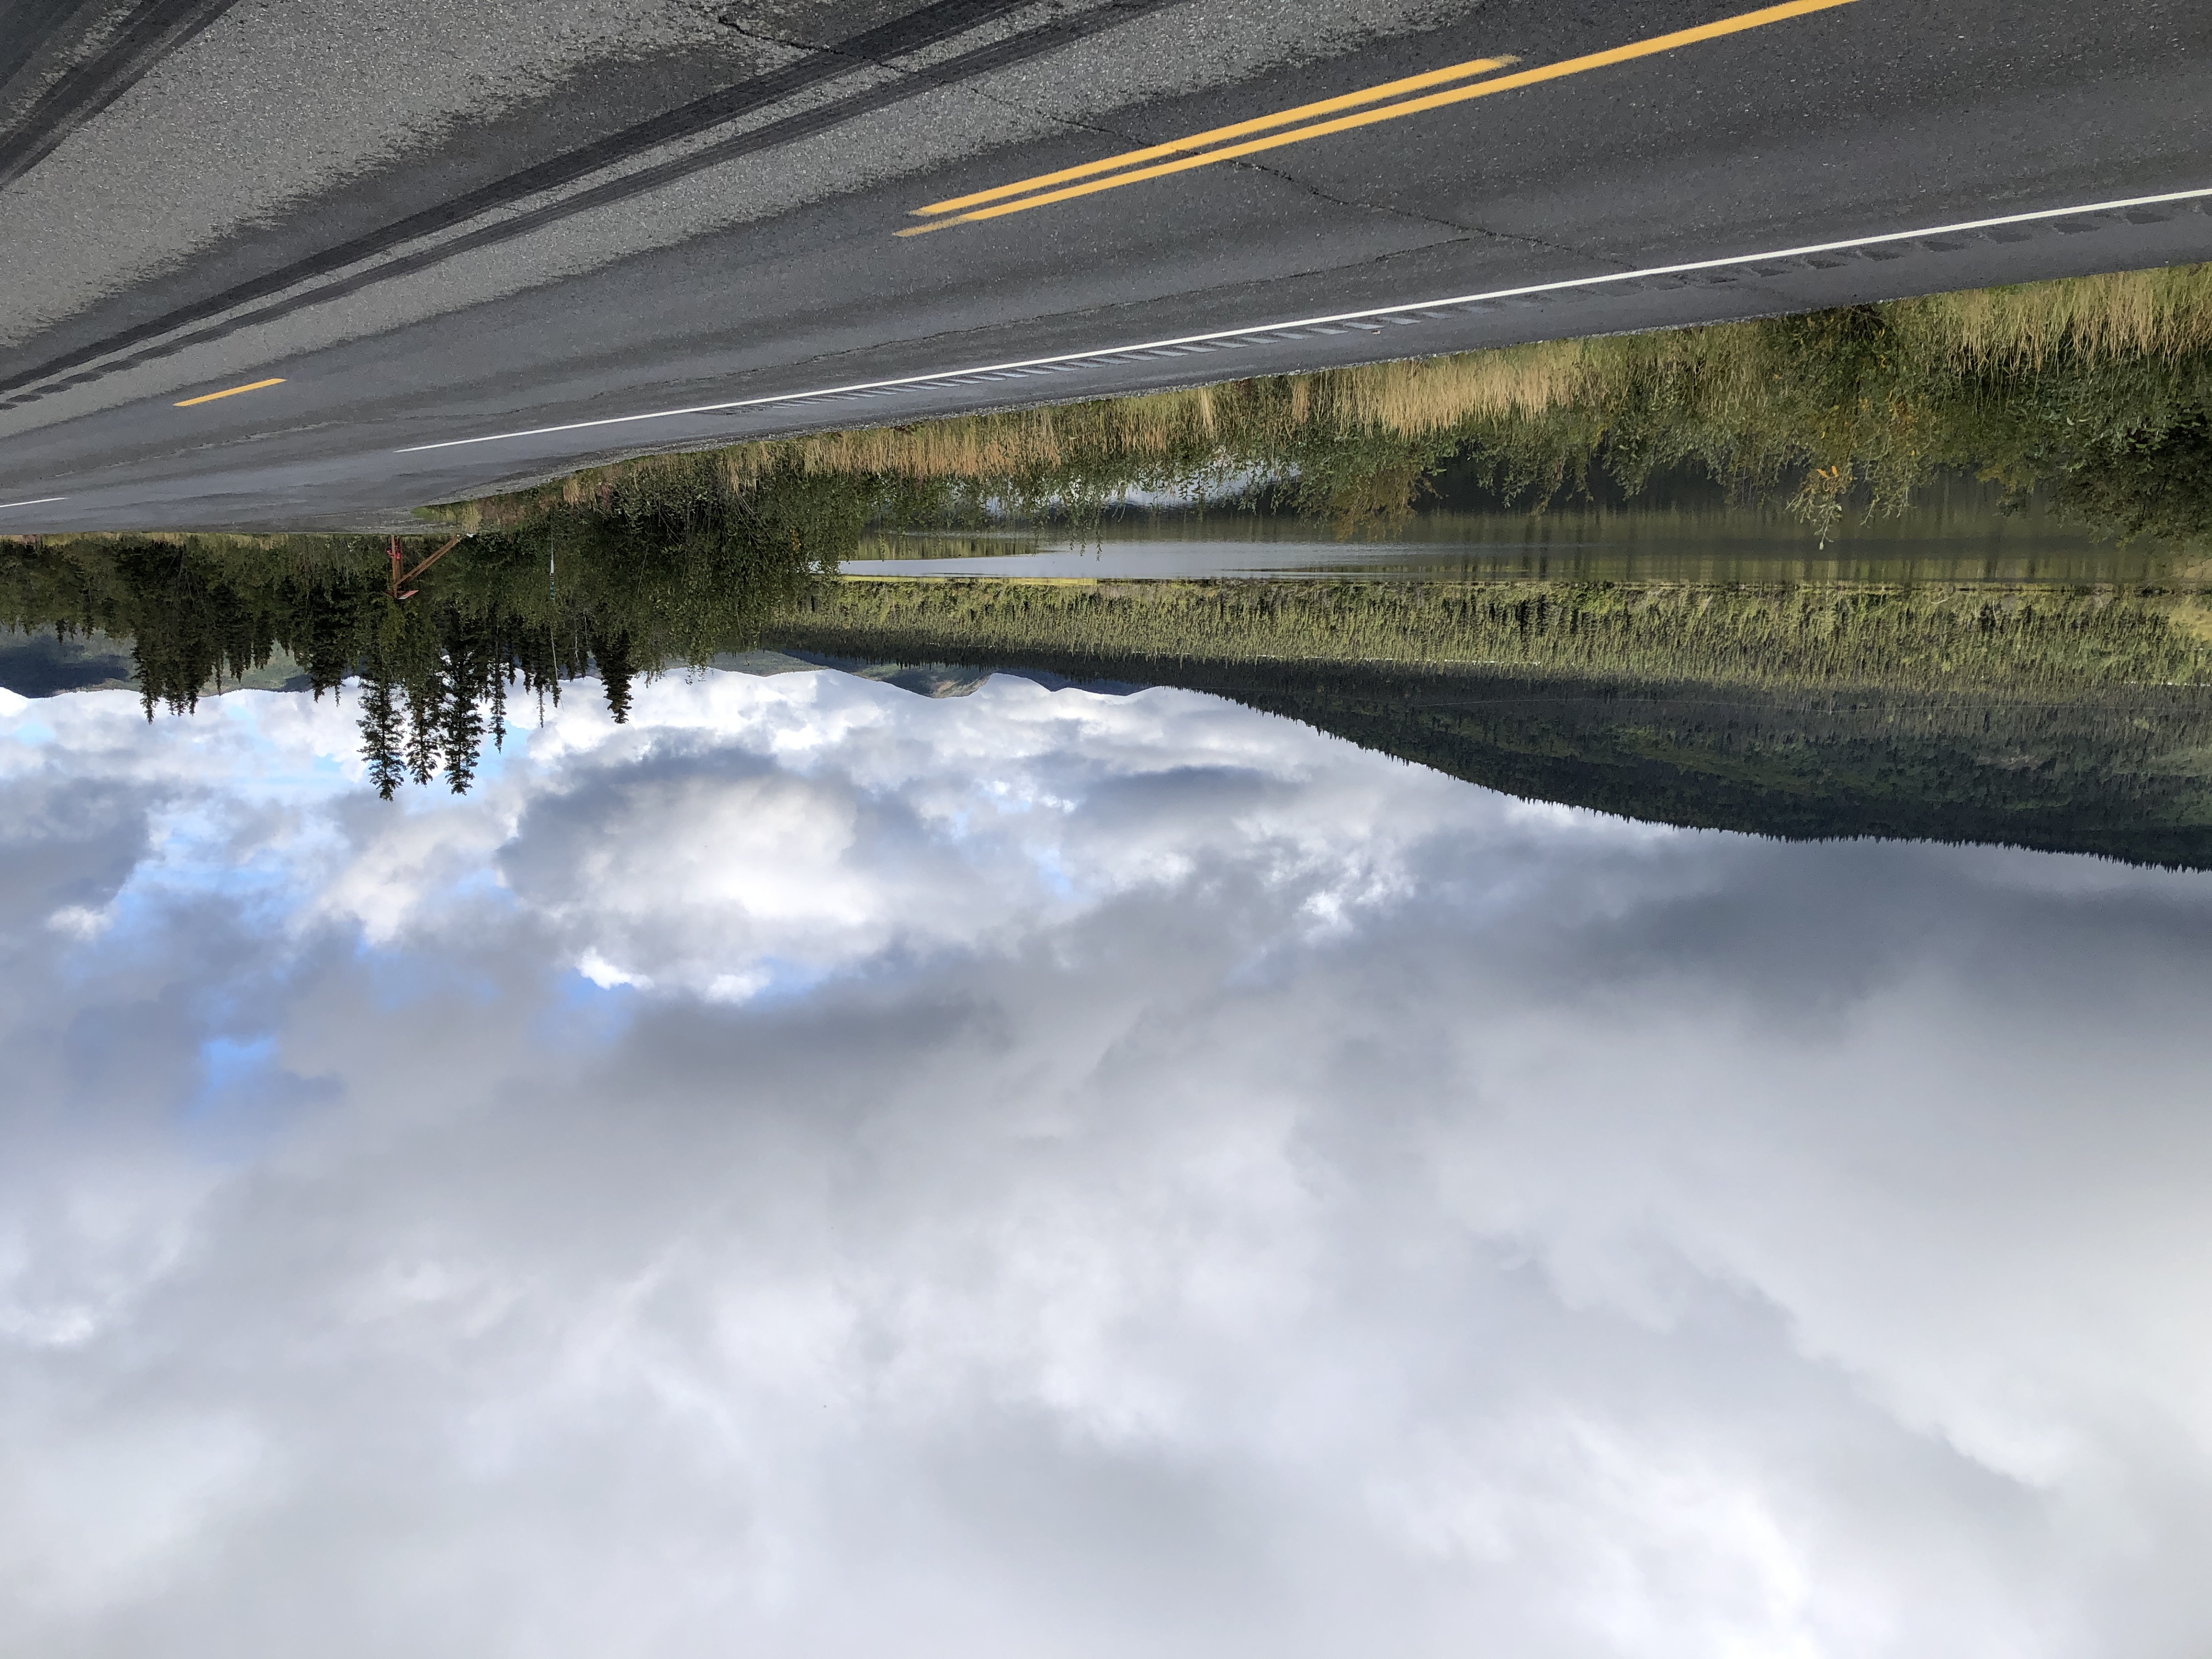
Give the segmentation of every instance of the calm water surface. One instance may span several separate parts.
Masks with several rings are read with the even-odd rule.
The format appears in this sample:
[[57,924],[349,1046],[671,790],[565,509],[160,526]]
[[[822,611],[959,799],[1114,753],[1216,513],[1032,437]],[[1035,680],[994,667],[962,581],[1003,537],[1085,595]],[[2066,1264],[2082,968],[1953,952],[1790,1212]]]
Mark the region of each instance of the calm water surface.
[[1441,580],[1517,579],[1696,582],[1951,581],[2065,584],[2151,580],[2203,584],[2212,574],[2204,560],[2101,541],[2039,510],[2009,517],[1996,511],[1990,491],[1960,488],[1958,501],[1938,501],[1899,520],[1855,520],[1827,541],[1782,512],[1711,508],[1555,511],[1539,516],[1430,511],[1374,538],[1336,537],[1312,521],[1222,510],[1122,515],[1082,533],[1047,529],[972,532],[914,532],[872,538],[840,568],[848,574],[1140,578],[1344,577]]

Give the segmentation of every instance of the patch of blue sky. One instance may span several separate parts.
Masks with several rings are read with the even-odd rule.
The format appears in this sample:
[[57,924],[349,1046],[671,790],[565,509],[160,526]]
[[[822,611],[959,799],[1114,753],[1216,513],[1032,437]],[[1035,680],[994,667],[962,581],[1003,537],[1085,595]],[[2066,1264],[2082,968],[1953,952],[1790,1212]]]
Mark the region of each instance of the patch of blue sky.
[[200,1079],[179,1113],[179,1127],[185,1143],[198,1156],[222,1164],[246,1163],[263,1152],[306,1110],[337,1093],[335,1083],[301,1078],[279,1066],[274,1036],[219,1036],[204,1040],[199,1047]]
[[306,901],[313,885],[296,862],[272,851],[241,860],[228,856],[228,845],[217,839],[167,839],[156,856],[138,865],[117,896],[112,912],[115,927],[151,922],[155,909],[165,910],[219,900],[234,921],[258,931],[280,931]]
[[494,868],[480,868],[445,886],[437,902],[451,904],[460,902],[489,901],[504,912],[517,909],[517,902],[512,890]]
[[106,924],[92,944],[109,949],[131,948],[143,939],[158,933],[168,918],[179,910],[211,900],[220,900],[229,921],[252,933],[278,933],[298,908],[301,897],[295,884],[276,872],[252,867],[219,866],[179,867],[156,865],[140,866],[117,892],[106,908]]
[[248,1038],[219,1036],[207,1039],[200,1044],[202,1077],[199,1089],[187,1111],[201,1111],[224,1091],[235,1089],[274,1062],[276,1046],[273,1034]]
[[[148,974],[164,982],[190,983],[204,958],[209,941],[196,933],[181,939],[174,925],[179,908],[160,894],[126,887],[103,909],[97,928],[71,941],[52,959],[54,970],[67,985],[100,990]],[[296,952],[280,927],[247,927],[240,930],[253,936],[243,948],[256,954],[256,977],[271,984],[280,982],[296,963]],[[221,1018],[231,1018],[234,1011],[228,997],[214,997],[201,1003]]]
[[16,742],[27,746],[40,746],[53,743],[57,735],[52,727],[43,721],[35,720],[16,722],[11,734]]
[[576,968],[561,971],[556,981],[556,1000],[562,1007],[568,1009],[633,1005],[641,993],[634,984],[622,981],[603,984]]
[[773,956],[757,958],[739,977],[745,987],[742,1000],[747,1007],[762,1008],[789,1006],[803,1000],[836,975],[834,969]]
[[625,1035],[638,1012],[643,994],[635,986],[624,983],[602,985],[578,969],[569,969],[556,974],[549,997],[531,1022],[533,1048],[568,1052],[611,1046]]
[[[295,725],[281,737],[272,737],[263,728],[263,715],[272,708],[290,708],[289,701],[304,694],[240,690],[222,694],[208,704],[230,730],[222,740],[221,750],[229,764],[222,784],[226,795],[248,802],[326,800],[357,786],[358,766],[350,764],[351,722],[344,726],[349,749],[344,752],[313,747]],[[188,720],[172,724],[156,723],[150,734],[155,741],[180,737],[188,743],[200,740],[200,731]]]
[[82,938],[64,959],[71,975],[91,977],[150,951],[163,951],[176,918],[217,907],[227,931],[277,942],[286,938],[313,895],[323,860],[312,833],[287,844],[263,846],[244,859],[235,855],[234,841],[213,814],[187,808],[155,823],[153,854],[141,860],[103,908],[101,926]]
[[285,763],[263,766],[226,781],[226,793],[235,799],[257,804],[314,805],[337,799],[364,787],[356,771],[345,758],[325,753],[286,751],[272,744],[264,752],[270,756],[284,754]]
[[1062,899],[1073,899],[1079,896],[1079,888],[1066,871],[1059,848],[1048,847],[1032,852],[1030,861],[1041,882],[1049,892]]
[[480,788],[501,780],[514,765],[527,761],[526,744],[522,734],[511,728],[501,744],[495,746],[487,742],[477,761],[473,787]]

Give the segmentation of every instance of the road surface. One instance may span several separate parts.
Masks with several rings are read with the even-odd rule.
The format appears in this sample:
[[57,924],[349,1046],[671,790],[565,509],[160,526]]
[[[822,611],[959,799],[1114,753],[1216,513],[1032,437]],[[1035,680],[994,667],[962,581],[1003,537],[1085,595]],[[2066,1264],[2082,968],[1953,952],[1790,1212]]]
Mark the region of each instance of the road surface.
[[2212,9],[2194,2],[1810,0],[1767,8],[1701,0],[0,0],[0,531],[404,526],[410,510],[639,453],[1583,333],[1733,318],[1955,288],[2212,258]]

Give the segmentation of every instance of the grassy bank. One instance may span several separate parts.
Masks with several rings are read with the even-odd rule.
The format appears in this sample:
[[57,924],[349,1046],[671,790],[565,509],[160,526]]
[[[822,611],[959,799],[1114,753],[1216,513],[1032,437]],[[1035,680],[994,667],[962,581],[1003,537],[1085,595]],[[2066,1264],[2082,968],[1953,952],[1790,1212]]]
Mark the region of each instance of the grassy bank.
[[1218,581],[1106,582],[850,578],[816,586],[769,626],[774,638],[831,653],[908,660],[1003,661],[1038,655],[1100,664],[1223,662],[1478,665],[1662,682],[2039,695],[2106,687],[2212,684],[2212,606],[2202,594],[2143,589],[1841,585],[1717,586],[1522,582],[1479,584]]
[[1476,460],[1503,496],[1535,506],[1599,469],[1632,489],[1664,469],[1694,465],[1746,492],[1778,492],[1814,524],[1830,521],[1850,498],[1894,509],[1937,466],[1976,470],[2015,490],[2054,489],[2063,507],[2115,533],[2185,539],[2212,532],[2212,266],[2195,265],[1951,294],[1769,320],[1540,344],[957,419],[744,444],[695,456],[645,458],[515,494],[434,510],[470,527],[531,526],[560,507],[605,504],[623,491],[745,494],[790,473],[842,480],[892,518],[970,514],[988,501],[1024,512],[1091,508],[1129,489],[1190,493],[1237,479],[1347,529],[1407,511],[1425,478],[1453,457]]

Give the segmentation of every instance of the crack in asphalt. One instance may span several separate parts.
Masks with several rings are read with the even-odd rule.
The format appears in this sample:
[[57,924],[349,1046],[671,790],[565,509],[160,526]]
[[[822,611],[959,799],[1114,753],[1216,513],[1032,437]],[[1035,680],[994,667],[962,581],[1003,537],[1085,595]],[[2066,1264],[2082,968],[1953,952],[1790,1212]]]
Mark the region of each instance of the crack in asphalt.
[[1253,170],[1266,173],[1339,206],[1380,213],[1389,213],[1414,221],[1435,224],[1458,232],[1462,236],[1515,244],[1537,250],[1595,261],[1626,271],[1635,268],[1632,262],[1614,255],[1598,254],[1540,237],[1463,223],[1445,217],[1333,194],[1309,180],[1266,167],[1255,166]]
[[[1615,256],[1597,254],[1539,237],[1494,230],[1483,226],[1469,225],[1437,215],[1337,195],[1307,179],[1273,166],[1240,158],[1226,165],[1273,178],[1336,206],[1437,225],[1468,238],[1483,238],[1609,264],[1622,270],[1633,269],[1632,263]],[[1004,96],[986,88],[974,89],[975,95],[1012,110],[1133,149],[1146,148],[1158,141],[1099,123],[1061,116]]]

